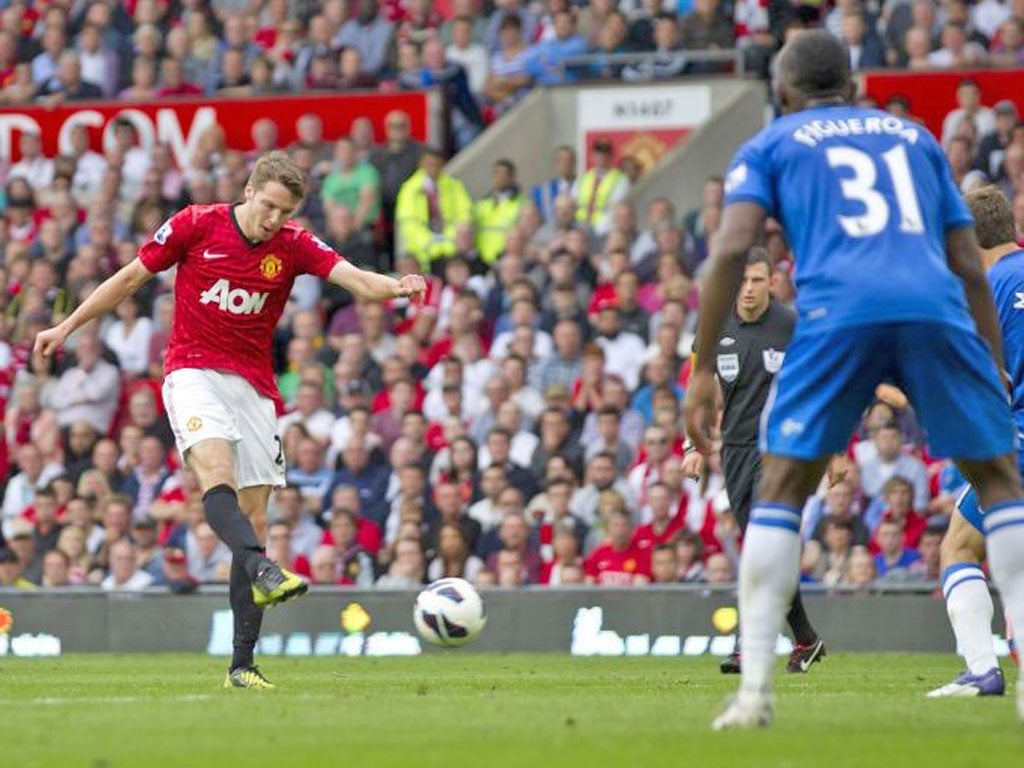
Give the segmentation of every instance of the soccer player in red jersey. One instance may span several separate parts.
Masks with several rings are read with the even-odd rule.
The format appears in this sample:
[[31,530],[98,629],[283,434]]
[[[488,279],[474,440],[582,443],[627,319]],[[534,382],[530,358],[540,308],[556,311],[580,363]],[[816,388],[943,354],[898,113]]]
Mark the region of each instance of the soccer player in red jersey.
[[271,355],[273,333],[297,276],[308,272],[342,287],[360,298],[377,301],[402,297],[418,300],[426,289],[423,277],[409,274],[399,280],[358,269],[290,219],[303,200],[306,176],[283,152],[272,152],[259,159],[246,185],[243,203],[187,207],[168,220],[138,252],[138,257],[98,287],[65,321],[37,335],[35,350],[51,356],[77,328],[113,310],[153,276],[176,265],[174,323],[165,358],[164,399],[180,453],[199,478],[208,522],[233,553],[229,593],[234,619],[234,655],[224,687],[272,687],[253,665],[253,651],[261,625],[263,608],[306,593],[309,583],[267,560],[249,517],[265,513],[272,487],[286,484],[284,459],[275,416],[281,403],[273,375]]
[[623,587],[649,583],[651,575],[650,566],[650,550],[641,549],[633,541],[633,527],[629,512],[624,510],[616,510],[610,516],[607,526],[607,540],[593,550],[584,563],[584,570],[589,581],[598,585]]

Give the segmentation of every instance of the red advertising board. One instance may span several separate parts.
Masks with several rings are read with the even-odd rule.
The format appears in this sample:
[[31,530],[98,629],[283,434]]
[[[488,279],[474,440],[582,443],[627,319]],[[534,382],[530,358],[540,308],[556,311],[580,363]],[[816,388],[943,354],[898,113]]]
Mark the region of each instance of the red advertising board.
[[1024,115],[1024,69],[997,70],[918,72],[875,72],[863,74],[863,91],[872,97],[883,107],[892,96],[901,96],[909,102],[912,115],[923,120],[929,129],[938,137],[941,133],[942,122],[947,113],[957,107],[955,93],[958,85],[965,77],[977,81],[981,91],[983,104],[990,106],[1003,99],[1010,99],[1016,103],[1020,112]]
[[357,117],[368,117],[374,125],[376,140],[382,141],[384,116],[392,110],[402,110],[410,116],[412,135],[421,140],[438,140],[431,133],[430,94],[425,92],[312,95],[249,99],[204,98],[170,99],[144,103],[102,102],[83,102],[55,107],[31,106],[14,109],[0,109],[0,162],[17,160],[18,136],[25,131],[41,132],[45,155],[52,156],[69,150],[72,125],[81,123],[89,128],[94,150],[100,151],[112,138],[112,121],[118,117],[128,118],[137,127],[142,147],[148,148],[156,142],[168,144],[179,166],[185,166],[201,135],[212,125],[218,125],[225,131],[227,147],[246,151],[253,148],[252,127],[257,120],[268,118],[277,124],[280,144],[284,146],[296,139],[296,119],[309,112],[322,117],[325,139],[331,140],[346,134]]

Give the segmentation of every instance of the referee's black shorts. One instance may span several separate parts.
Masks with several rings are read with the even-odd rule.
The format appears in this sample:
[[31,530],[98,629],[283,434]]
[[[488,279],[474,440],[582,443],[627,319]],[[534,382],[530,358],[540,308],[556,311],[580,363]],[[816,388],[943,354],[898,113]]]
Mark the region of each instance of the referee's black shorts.
[[761,456],[757,446],[723,446],[721,450],[722,467],[731,510],[741,530],[745,532],[749,519],[755,491],[760,478],[761,468]]

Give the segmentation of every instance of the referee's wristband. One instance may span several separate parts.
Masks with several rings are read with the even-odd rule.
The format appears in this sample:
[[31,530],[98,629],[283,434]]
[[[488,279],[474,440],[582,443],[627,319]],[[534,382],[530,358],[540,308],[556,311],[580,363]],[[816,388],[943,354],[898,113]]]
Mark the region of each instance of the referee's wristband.
[[684,442],[683,453],[684,458],[697,450],[690,438],[687,438]]

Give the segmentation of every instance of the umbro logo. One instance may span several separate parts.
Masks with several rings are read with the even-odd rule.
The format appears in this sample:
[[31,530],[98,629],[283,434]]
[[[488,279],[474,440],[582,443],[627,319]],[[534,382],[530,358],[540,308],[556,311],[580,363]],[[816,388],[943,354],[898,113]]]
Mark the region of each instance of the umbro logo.
[[213,253],[208,250],[204,250],[203,254],[203,258],[209,260],[227,258],[229,254],[219,253]]
[[720,345],[725,347],[735,345],[735,339],[728,337],[723,337],[720,341]]
[[1024,309],[1024,292],[1015,292],[1016,300],[1013,306],[1014,309]]

